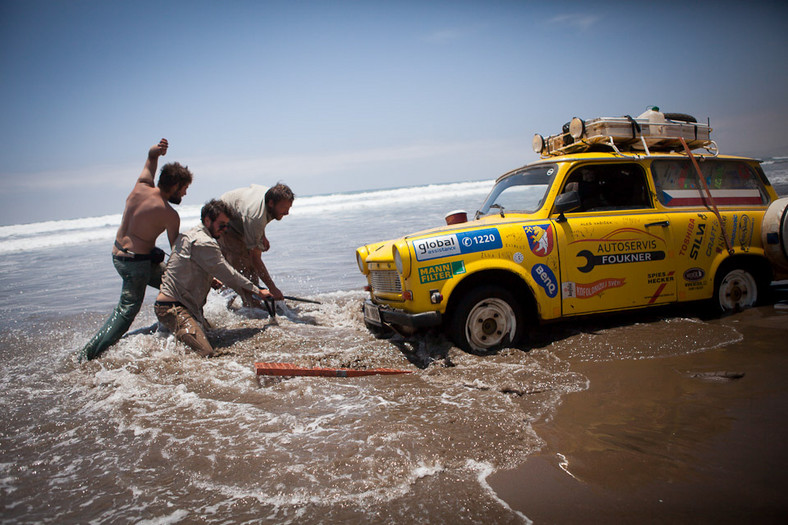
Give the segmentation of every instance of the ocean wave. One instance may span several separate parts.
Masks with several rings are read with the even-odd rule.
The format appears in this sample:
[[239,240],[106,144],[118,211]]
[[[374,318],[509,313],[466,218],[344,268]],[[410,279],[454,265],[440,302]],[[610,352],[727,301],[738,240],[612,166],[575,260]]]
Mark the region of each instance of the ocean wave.
[[[0,227],[0,254],[38,250],[43,250],[100,242],[106,242],[114,237],[121,220],[121,215],[109,215],[109,216],[37,223]],[[199,207],[196,216],[181,215],[181,229],[187,229],[198,222],[199,212]]]
[[419,203],[444,199],[448,196],[455,197],[478,195],[482,197],[493,187],[493,180],[431,185],[351,193],[342,193],[298,199],[294,202],[291,212],[293,216],[303,216],[346,211],[348,207],[361,208],[371,208],[387,206],[395,206],[404,204],[411,205]]
[[761,163],[763,165],[771,165],[788,161],[788,156],[777,156],[773,157],[770,157],[762,160]]
[[[291,217],[301,217],[342,215],[349,209],[367,209],[409,205],[467,195],[479,195],[479,201],[493,185],[493,181],[478,181],[446,184],[438,184],[392,189],[310,196],[297,198],[291,210]],[[105,242],[113,238],[122,219],[122,213],[103,216],[15,225],[0,226],[0,254],[46,249],[97,242]],[[184,205],[177,208],[181,219],[181,232],[199,223],[201,205]]]

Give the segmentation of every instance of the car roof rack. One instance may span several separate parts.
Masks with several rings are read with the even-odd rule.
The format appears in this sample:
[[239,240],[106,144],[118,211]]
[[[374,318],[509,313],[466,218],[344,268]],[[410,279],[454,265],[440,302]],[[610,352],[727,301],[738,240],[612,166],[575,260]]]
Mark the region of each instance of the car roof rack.
[[534,136],[532,145],[535,152],[545,157],[596,151],[611,151],[621,155],[626,153],[651,155],[651,152],[683,151],[682,139],[690,149],[704,148],[714,156],[718,156],[718,147],[710,137],[712,129],[709,124],[698,124],[695,118],[687,114],[675,113],[661,113],[657,107],[650,107],[647,111],[635,118],[628,115],[621,117],[601,117],[585,121],[576,117],[564,125],[561,133],[545,137],[538,134]]

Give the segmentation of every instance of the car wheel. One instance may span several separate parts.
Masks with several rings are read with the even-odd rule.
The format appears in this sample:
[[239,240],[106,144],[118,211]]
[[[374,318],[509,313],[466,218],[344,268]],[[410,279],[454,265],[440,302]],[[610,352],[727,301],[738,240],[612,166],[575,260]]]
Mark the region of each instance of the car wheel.
[[714,303],[721,313],[737,311],[754,306],[758,303],[760,296],[761,288],[758,281],[750,270],[744,267],[734,266],[722,270],[718,275],[715,291]]
[[519,303],[509,291],[501,287],[492,285],[481,287],[471,291],[461,299],[450,320],[449,336],[458,347],[470,352],[487,352],[501,348],[514,345],[519,341],[524,330],[524,320]]

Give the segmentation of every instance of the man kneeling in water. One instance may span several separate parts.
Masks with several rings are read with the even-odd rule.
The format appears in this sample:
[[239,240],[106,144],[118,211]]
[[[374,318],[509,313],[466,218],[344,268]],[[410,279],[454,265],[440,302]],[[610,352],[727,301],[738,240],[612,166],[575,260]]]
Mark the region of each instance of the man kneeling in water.
[[174,334],[176,338],[203,356],[213,356],[214,351],[205,334],[204,327],[210,327],[203,315],[203,307],[215,278],[239,293],[246,291],[264,300],[273,297],[269,291],[260,289],[231,266],[225,259],[217,241],[235,215],[234,210],[224,202],[212,199],[202,207],[201,214],[202,224],[179,236],[175,243],[165,271],[159,293],[154,307],[158,320]]

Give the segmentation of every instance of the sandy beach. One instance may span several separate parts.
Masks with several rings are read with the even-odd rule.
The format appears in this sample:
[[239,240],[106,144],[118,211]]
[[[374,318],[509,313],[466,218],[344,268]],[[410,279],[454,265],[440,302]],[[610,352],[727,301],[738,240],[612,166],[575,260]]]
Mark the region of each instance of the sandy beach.
[[[571,369],[589,378],[589,390],[567,395],[555,412],[532,425],[545,446],[518,468],[490,476],[489,483],[509,505],[538,523],[785,523],[788,518],[788,473],[788,450],[784,445],[788,437],[788,383],[784,377],[788,368],[788,289],[784,282],[774,289],[777,302],[722,318],[703,321],[720,330],[734,329],[743,335],[737,342],[694,354],[649,359],[613,359],[602,362],[571,358]],[[579,329],[595,329],[591,323]]]

